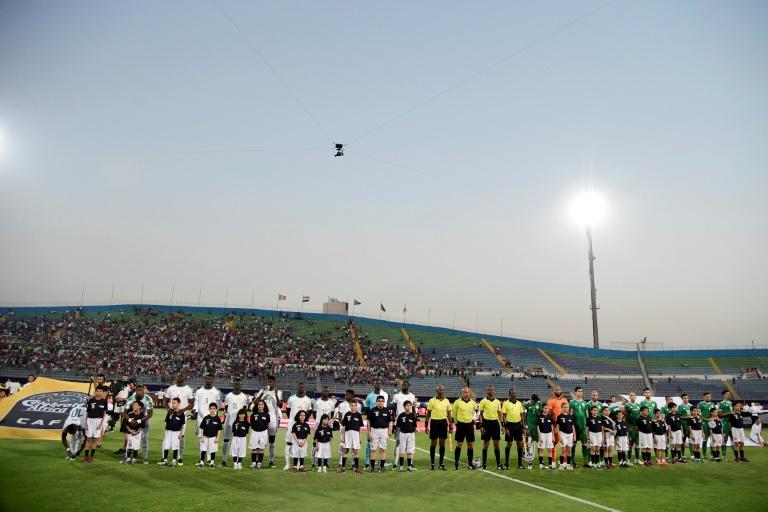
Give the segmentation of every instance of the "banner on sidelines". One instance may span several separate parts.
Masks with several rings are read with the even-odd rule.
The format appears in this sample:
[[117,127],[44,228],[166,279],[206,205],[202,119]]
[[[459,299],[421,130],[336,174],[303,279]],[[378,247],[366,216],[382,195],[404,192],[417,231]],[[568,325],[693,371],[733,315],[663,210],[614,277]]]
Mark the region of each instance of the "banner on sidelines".
[[28,439],[61,440],[61,430],[71,410],[76,406],[84,403],[89,389],[89,383],[73,382],[39,377],[32,383],[0,402],[0,439]]

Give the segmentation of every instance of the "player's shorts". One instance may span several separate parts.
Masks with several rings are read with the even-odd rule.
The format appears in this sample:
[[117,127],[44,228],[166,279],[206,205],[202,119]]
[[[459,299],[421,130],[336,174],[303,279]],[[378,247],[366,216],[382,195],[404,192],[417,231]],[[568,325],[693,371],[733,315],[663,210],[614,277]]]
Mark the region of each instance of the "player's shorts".
[[250,435],[249,444],[249,448],[252,450],[258,449],[262,450],[265,449],[268,444],[268,430],[258,431],[252,430]]
[[648,433],[638,432],[638,441],[640,449],[653,449],[653,433]]
[[291,435],[292,429],[294,422],[291,418],[290,420],[289,418],[285,437],[285,441],[287,444],[291,444],[293,440],[293,436]]
[[672,445],[682,444],[683,440],[682,430],[679,430],[675,431],[671,431],[670,435],[669,442]]
[[344,449],[359,450],[360,448],[360,432],[356,430],[346,430],[344,433]]
[[689,438],[693,445],[697,447],[701,447],[703,442],[703,434],[702,430],[698,429],[700,430],[691,430],[690,432],[690,436]]
[[325,442],[323,443],[317,443],[316,448],[316,458],[321,459],[327,459],[331,458],[331,442]]
[[616,444],[617,450],[621,452],[625,452],[629,451],[629,440],[628,436],[617,436],[616,439]]
[[204,451],[208,453],[215,453],[218,448],[218,436],[214,437],[206,437],[204,436],[200,442],[200,452]]
[[370,448],[371,450],[382,449],[386,449],[389,435],[388,433],[388,429],[376,428],[372,428],[370,434],[369,432]]
[[299,446],[298,442],[293,442],[291,449],[291,456],[295,458],[303,458],[307,456],[307,446],[306,442],[303,446]]
[[637,426],[632,424],[629,428],[629,438],[632,444],[634,445],[639,444],[639,431]]
[[279,421],[276,414],[270,412],[270,423],[267,430],[268,436],[272,437],[277,435],[277,431],[279,426]]
[[710,436],[710,428],[708,423],[708,419],[702,419],[702,428],[704,433],[704,437],[707,438]]
[[720,420],[722,424],[723,437],[727,439],[731,434],[731,428],[730,423],[728,418],[724,418]]
[[560,442],[561,446],[566,447],[572,447],[574,443],[574,434],[572,433],[568,433],[560,432]]
[[735,427],[731,429],[732,440],[734,443],[739,442],[743,443],[745,440],[744,428],[737,428]]
[[539,439],[537,425],[531,425],[529,424],[527,425],[530,437],[533,442],[538,442]]
[[574,443],[579,442],[584,443],[588,441],[587,429],[585,423],[584,425],[578,424],[574,424]]
[[455,438],[456,442],[474,442],[475,438],[474,423],[472,422],[467,423],[461,422],[457,422],[456,425]]
[[690,436],[690,424],[688,420],[684,419],[683,418],[682,425],[683,436],[685,440],[686,439]]
[[[230,439],[232,436],[232,425],[235,421],[235,418],[231,418],[231,420],[229,416],[224,416],[224,439]],[[288,439],[288,436],[285,436],[286,439]]]
[[666,435],[658,435],[654,434],[654,446],[656,450],[666,450],[667,446],[667,440]]
[[496,441],[500,440],[500,425],[498,420],[483,420],[482,425],[484,432],[481,436],[482,441],[487,441],[492,440]]
[[97,438],[101,436],[103,429],[107,422],[100,418],[86,418],[86,422],[85,435],[88,438]]
[[415,433],[398,433],[399,445],[399,455],[411,454],[415,453]]
[[507,422],[505,430],[505,441],[509,442],[514,441],[518,442],[522,442],[523,438],[523,426],[522,422],[512,423],[514,422]]
[[718,447],[723,445],[723,434],[711,433],[710,436],[710,443],[711,447]]
[[137,450],[141,448],[141,431],[138,431],[138,433],[134,435],[128,435],[127,439],[126,450]]
[[607,448],[613,448],[615,444],[615,434],[605,433],[604,436],[604,446]]
[[589,440],[589,447],[603,447],[603,432],[588,432]]
[[176,431],[164,430],[164,437],[162,446],[164,450],[179,450],[180,441],[179,436],[180,432]]
[[553,433],[541,433],[538,443],[538,447],[542,449],[550,449],[554,448],[553,437]]
[[233,436],[231,440],[231,450],[230,452],[232,457],[244,457],[246,453],[246,438],[243,436]]
[[438,439],[446,439],[448,435],[448,422],[446,418],[441,420],[430,420],[430,430],[429,437],[431,440]]

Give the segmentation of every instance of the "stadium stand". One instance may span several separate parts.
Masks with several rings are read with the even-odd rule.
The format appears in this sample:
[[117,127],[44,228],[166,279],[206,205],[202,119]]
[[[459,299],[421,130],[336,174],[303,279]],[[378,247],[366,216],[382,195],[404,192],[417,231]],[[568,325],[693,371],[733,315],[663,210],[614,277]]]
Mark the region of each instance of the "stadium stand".
[[536,348],[511,346],[497,343],[496,345],[502,355],[512,367],[516,371],[524,373],[526,369],[535,368],[542,368],[546,374],[555,375],[559,372]]
[[559,352],[550,352],[550,356],[557,360],[566,370],[570,374],[599,375],[605,374],[618,375],[641,375],[641,371],[636,357],[633,353],[627,357],[589,356],[574,354],[567,354]]
[[[374,321],[369,319],[356,319],[355,327],[364,364],[357,357],[348,318],[310,314],[303,316],[273,312],[202,312],[189,309],[181,311],[120,307],[116,310],[33,312],[9,315],[6,308],[0,317],[0,373],[3,377],[42,374],[63,378],[87,378],[98,371],[109,375],[128,374],[155,386],[168,385],[179,371],[187,373],[190,385],[200,385],[205,371],[215,372],[217,385],[227,389],[234,374],[243,377],[246,389],[262,387],[268,374],[275,374],[281,387],[292,388],[302,380],[310,391],[326,385],[337,395],[349,387],[364,392],[377,380],[390,392],[407,378],[414,393],[423,398],[432,395],[437,384],[445,386],[447,396],[456,397],[466,382],[476,395],[482,395],[486,386],[495,385],[499,396],[505,396],[508,388],[515,387],[520,397],[549,396],[556,383],[567,393],[582,385],[587,393],[596,388],[603,399],[643,389],[644,383],[636,352],[589,349],[490,336],[486,345],[481,338],[464,332],[410,325]],[[696,400],[707,390],[716,396],[729,385],[743,400],[768,400],[768,380],[764,379],[768,361],[768,350],[745,351],[696,351],[642,352],[656,395],[688,393]]]

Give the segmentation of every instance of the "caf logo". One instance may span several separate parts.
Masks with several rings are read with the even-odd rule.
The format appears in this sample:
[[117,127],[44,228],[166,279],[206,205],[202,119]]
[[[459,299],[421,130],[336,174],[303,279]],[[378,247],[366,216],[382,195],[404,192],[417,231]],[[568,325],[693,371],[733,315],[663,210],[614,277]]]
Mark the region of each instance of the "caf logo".
[[18,401],[1,421],[2,426],[7,427],[34,429],[60,429],[74,407],[84,404],[88,396],[84,393],[71,391],[61,391],[35,394]]

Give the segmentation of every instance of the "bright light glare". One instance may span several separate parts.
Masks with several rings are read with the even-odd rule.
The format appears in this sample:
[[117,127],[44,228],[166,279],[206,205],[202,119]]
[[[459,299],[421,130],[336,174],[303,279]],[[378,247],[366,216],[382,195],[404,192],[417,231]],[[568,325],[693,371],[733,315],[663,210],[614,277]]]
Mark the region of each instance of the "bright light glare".
[[591,226],[602,220],[605,216],[606,212],[606,204],[604,200],[600,195],[593,191],[584,191],[574,198],[570,206],[570,216],[578,223],[585,226]]

